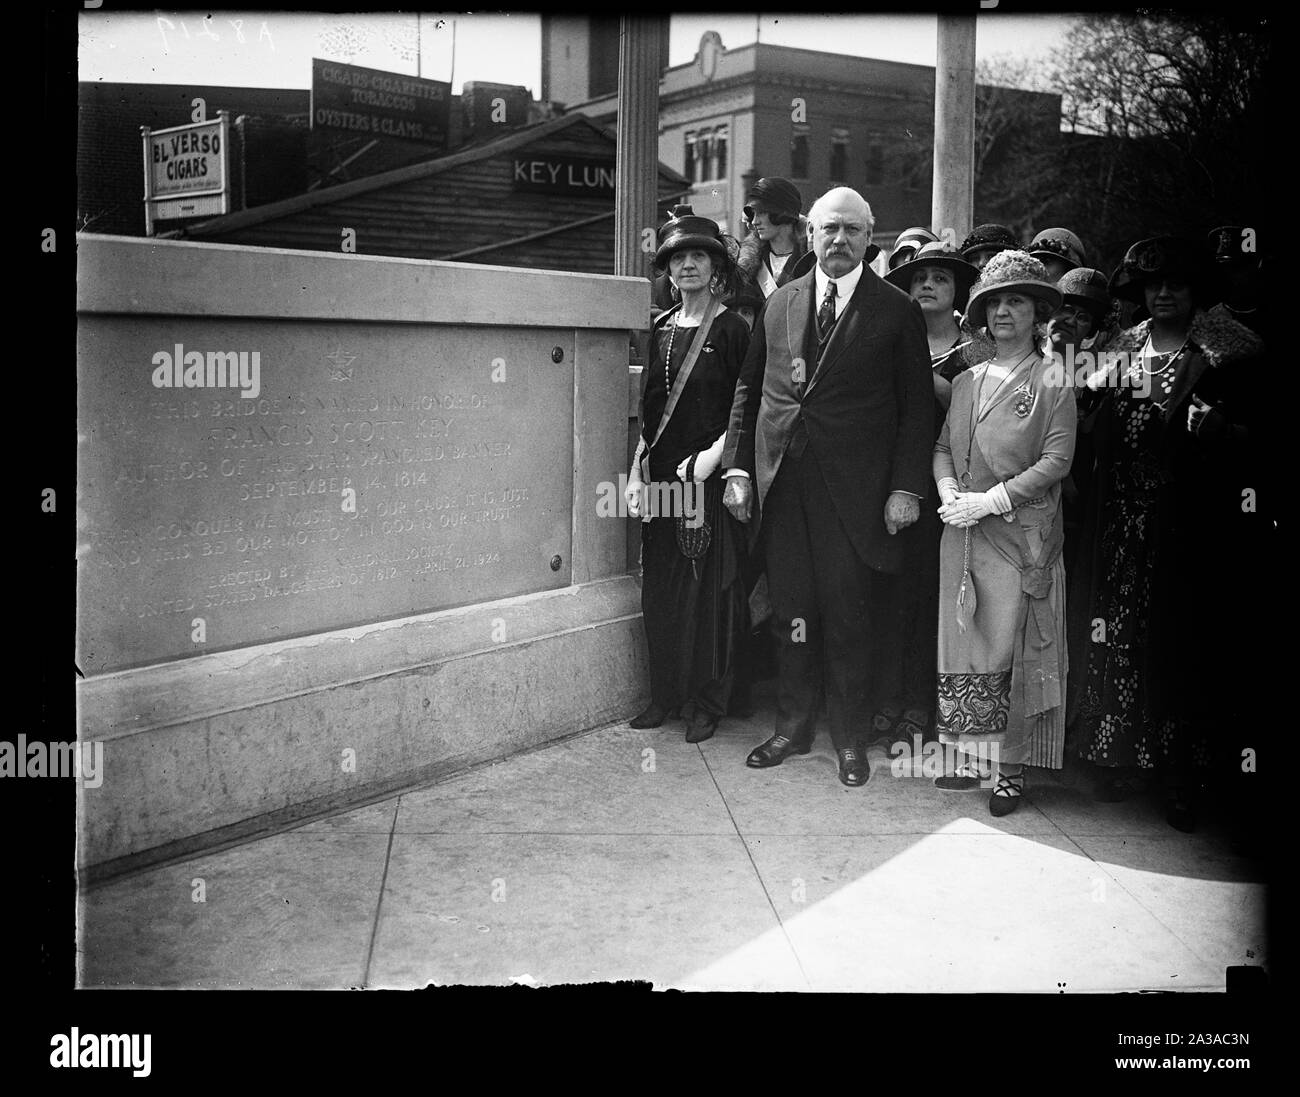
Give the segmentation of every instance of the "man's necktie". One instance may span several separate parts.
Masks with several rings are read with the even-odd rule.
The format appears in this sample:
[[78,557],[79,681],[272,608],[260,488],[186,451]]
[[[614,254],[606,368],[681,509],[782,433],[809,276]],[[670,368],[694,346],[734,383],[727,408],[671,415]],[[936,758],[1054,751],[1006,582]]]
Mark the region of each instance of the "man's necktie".
[[836,285],[835,281],[829,280],[827,284],[827,290],[817,313],[817,321],[820,341],[825,341],[835,321]]

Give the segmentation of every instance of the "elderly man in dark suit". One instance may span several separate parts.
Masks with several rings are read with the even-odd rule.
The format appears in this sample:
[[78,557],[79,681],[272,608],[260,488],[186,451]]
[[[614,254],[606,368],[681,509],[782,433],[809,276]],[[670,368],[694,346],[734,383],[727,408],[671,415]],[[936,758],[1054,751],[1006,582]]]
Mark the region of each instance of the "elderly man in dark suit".
[[837,187],[821,197],[809,212],[809,235],[817,266],[773,292],[757,325],[737,384],[722,462],[727,480],[723,503],[763,546],[779,649],[777,732],[748,756],[747,765],[763,769],[810,750],[823,691],[841,781],[852,788],[866,784],[870,767],[854,743],[870,715],[869,638],[881,586],[904,567],[903,544],[893,536],[916,521],[930,474],[934,411],[926,328],[919,305],[866,267],[875,222],[868,204],[855,190]]

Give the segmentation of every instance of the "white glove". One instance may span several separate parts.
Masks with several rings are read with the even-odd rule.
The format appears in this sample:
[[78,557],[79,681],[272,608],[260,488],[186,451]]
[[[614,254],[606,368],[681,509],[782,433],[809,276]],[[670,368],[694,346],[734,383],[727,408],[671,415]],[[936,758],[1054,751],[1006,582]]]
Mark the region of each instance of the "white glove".
[[975,525],[980,520],[989,515],[1007,513],[1011,509],[1009,499],[1006,495],[1005,488],[1000,484],[988,492],[974,492],[958,493],[955,501],[939,508],[939,515],[945,523],[963,528]]
[[958,483],[953,477],[945,477],[938,481],[937,486],[942,506],[948,506],[956,500],[959,492]]
[[[701,483],[708,479],[719,467],[726,437],[725,432],[713,444],[709,449],[702,451],[697,455],[693,476],[693,481]],[[685,480],[690,458],[689,456],[678,465],[677,472],[679,479]]]
[[633,518],[641,518],[641,502],[643,487],[643,482],[635,465],[625,487],[625,500],[629,516]]

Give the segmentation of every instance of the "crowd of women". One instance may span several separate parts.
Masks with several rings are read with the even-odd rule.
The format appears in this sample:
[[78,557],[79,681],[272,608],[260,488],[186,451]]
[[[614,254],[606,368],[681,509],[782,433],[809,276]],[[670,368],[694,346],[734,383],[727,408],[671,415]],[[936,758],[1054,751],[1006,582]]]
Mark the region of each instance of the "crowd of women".
[[[922,227],[898,235],[884,279],[916,301],[928,335],[934,404],[933,481],[918,522],[905,529],[907,567],[888,582],[868,668],[875,716],[861,740],[939,739],[957,761],[934,783],[949,791],[991,788],[989,811],[1003,816],[1020,805],[1027,766],[1061,770],[1069,753],[1092,766],[1097,799],[1113,802],[1145,787],[1162,790],[1169,825],[1191,831],[1208,796],[1239,807],[1264,723],[1270,643],[1256,619],[1276,552],[1271,467],[1263,448],[1276,407],[1260,380],[1266,333],[1259,292],[1259,241],[1250,227],[1223,226],[1204,236],[1157,236],[1135,242],[1111,274],[1089,267],[1084,242],[1070,229],[1045,229],[1025,244],[1005,226],[985,224],[957,245]],[[816,266],[797,188],[773,177],[754,184],[744,209],[748,232],[740,244],[680,206],[659,232],[652,351],[644,372],[640,440],[629,478],[628,506],[642,521],[643,611],[649,651],[651,705],[631,725],[654,728],[676,714],[687,720],[687,741],[708,739],[723,716],[747,710],[749,685],[764,662],[762,558],[723,505],[721,460],[737,379],[765,299]],[[676,481],[699,485],[697,515],[639,514],[645,485]]]

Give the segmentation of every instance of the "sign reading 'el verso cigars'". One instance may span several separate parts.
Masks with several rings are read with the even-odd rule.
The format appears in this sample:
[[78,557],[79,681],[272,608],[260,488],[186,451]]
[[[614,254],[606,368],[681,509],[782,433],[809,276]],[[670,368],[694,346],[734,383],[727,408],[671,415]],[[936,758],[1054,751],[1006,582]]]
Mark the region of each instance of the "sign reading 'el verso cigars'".
[[560,587],[569,583],[573,480],[573,332],[502,328],[485,340],[483,328],[286,321],[85,316],[79,328],[79,665],[89,674]]

